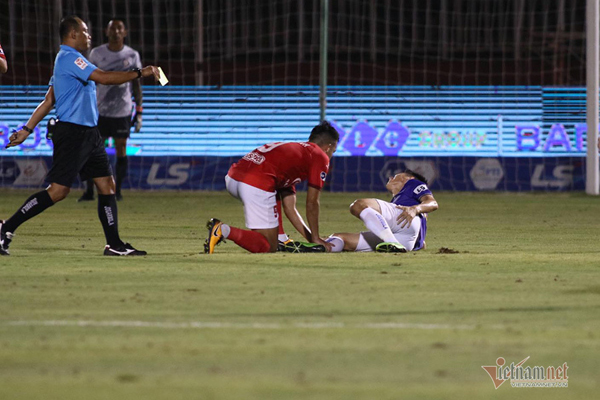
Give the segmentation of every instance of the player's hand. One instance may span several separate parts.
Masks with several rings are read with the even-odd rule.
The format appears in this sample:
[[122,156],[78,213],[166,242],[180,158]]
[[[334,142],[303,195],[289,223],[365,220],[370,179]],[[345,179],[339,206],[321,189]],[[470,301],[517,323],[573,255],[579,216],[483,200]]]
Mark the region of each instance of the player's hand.
[[140,112],[136,112],[135,116],[134,117],[134,131],[135,133],[139,133],[141,131],[142,125],[142,115]]
[[319,244],[324,246],[327,252],[331,252],[331,251],[333,247],[331,243],[329,243],[318,237],[316,238],[312,238],[312,243]]
[[154,76],[155,80],[158,80],[160,76],[158,69],[158,67],[154,66],[146,66],[141,70],[142,74],[142,77],[147,77]]
[[411,225],[412,221],[418,214],[416,207],[396,206],[396,208],[402,210],[402,212],[397,218],[397,222],[401,229],[402,228],[407,227]]
[[21,144],[26,140],[30,133],[22,129],[21,129],[17,131],[13,131],[11,136],[9,138],[9,144],[4,148],[8,148],[20,145]]

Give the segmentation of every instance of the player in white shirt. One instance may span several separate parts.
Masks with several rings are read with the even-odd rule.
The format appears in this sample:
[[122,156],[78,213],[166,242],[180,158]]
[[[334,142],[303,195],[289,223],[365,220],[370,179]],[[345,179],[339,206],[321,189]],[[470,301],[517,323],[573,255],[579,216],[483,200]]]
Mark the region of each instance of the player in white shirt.
[[428,187],[426,179],[413,171],[407,170],[390,178],[385,187],[393,196],[390,202],[377,199],[358,199],[350,207],[350,211],[353,215],[362,220],[369,231],[357,233],[335,233],[326,240],[333,246],[331,252],[352,251],[366,252],[370,251],[385,252],[403,252],[420,250],[425,247],[425,238],[427,227],[427,214],[438,209],[438,204]]
[[[133,121],[136,133],[140,131],[142,123],[142,102],[143,96],[140,81],[137,80],[120,85],[97,85],[97,101],[99,114],[98,127],[103,138],[113,137],[116,153],[116,191],[117,201],[122,199],[121,188],[123,180],[127,177],[128,169],[128,162],[126,150],[131,127]],[[127,35],[127,30],[123,21],[115,19],[109,22],[106,29],[106,35],[109,42],[92,49],[88,58],[95,65],[105,71],[127,71],[141,67],[140,54],[136,51],[123,43]],[[87,190],[79,201],[93,200],[93,186],[88,182]],[[135,102],[135,113],[132,120],[132,113],[133,107],[132,96]]]

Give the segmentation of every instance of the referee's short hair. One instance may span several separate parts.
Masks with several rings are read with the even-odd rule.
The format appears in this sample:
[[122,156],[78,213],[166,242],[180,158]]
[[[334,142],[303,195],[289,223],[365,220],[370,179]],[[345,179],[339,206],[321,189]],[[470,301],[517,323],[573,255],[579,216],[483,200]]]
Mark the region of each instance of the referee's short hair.
[[78,30],[80,26],[81,19],[76,16],[72,15],[63,18],[60,22],[59,32],[61,40],[65,38],[72,30]]
[[339,134],[335,128],[327,121],[323,121],[318,125],[313,128],[309,137],[309,141],[318,144],[329,144],[338,143],[339,139]]

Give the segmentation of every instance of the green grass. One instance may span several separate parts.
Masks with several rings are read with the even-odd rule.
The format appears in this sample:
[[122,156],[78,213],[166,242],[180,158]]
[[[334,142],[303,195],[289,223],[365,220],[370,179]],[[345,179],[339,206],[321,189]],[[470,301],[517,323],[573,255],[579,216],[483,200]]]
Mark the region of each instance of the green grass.
[[[440,209],[429,217],[428,250],[406,254],[248,254],[230,242],[221,244],[213,256],[200,254],[207,219],[213,216],[243,227],[242,207],[226,193],[128,192],[118,208],[122,237],[151,254],[143,258],[109,258],[101,256],[104,242],[94,203],[76,204],[77,194],[20,227],[11,247],[12,256],[0,258],[0,399],[393,399],[404,398],[427,399],[573,399],[594,398],[600,388],[596,366],[600,355],[600,248],[598,244],[600,201],[582,194],[533,194],[437,193]],[[481,365],[494,365],[499,356],[516,363],[530,355],[529,366],[569,365],[569,387],[565,389],[515,389],[507,382],[496,391]],[[349,203],[357,197],[388,197],[383,194],[322,194],[321,233],[363,230],[361,223],[347,212]],[[9,217],[31,192],[0,190],[0,218]],[[107,322],[107,326],[77,326],[76,321]],[[457,250],[457,254],[438,254],[441,247]],[[132,321],[145,322],[145,326],[130,326]]]

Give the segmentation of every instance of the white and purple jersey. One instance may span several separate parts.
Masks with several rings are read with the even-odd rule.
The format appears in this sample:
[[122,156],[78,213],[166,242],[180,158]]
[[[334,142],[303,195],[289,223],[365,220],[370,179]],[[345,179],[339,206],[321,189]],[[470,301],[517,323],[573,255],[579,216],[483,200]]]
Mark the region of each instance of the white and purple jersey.
[[[392,198],[391,203],[402,206],[411,207],[420,204],[420,198],[426,195],[433,195],[426,184],[416,179],[409,179],[404,186],[401,191]],[[422,248],[425,240],[427,225],[426,218],[422,215],[418,215],[421,219],[421,229],[413,250],[418,250]]]
[[[97,84],[97,102],[99,114],[104,117],[116,118],[131,117],[132,111],[132,83],[131,81],[118,85],[109,85]],[[108,44],[103,44],[91,50],[89,57],[89,61],[99,68],[105,71],[129,71],[135,68],[141,68],[141,63],[139,53],[126,45],[119,51],[112,51],[108,48]]]

